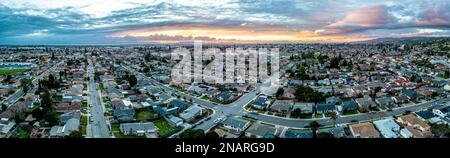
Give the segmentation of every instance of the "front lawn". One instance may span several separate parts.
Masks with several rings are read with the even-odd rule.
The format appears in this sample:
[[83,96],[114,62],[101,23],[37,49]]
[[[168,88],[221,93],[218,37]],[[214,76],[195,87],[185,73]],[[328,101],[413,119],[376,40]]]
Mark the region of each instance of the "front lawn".
[[358,110],[346,110],[348,111],[344,111],[343,114],[344,115],[351,115],[358,114]]
[[131,135],[125,135],[120,132],[114,132],[115,139],[116,138],[145,138],[145,136],[141,136]]
[[87,118],[88,120],[87,116],[83,115],[81,118],[80,127],[80,131],[82,135],[86,135],[87,127],[87,122],[88,122]]
[[120,132],[120,124],[111,124],[111,129],[113,132],[118,131],[116,132]]
[[105,109],[107,110],[112,109],[112,107],[110,103],[104,103]]

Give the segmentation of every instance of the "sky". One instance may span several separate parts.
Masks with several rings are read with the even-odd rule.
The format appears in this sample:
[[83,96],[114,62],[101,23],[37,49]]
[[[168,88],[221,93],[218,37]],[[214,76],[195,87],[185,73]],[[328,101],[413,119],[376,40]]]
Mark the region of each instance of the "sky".
[[0,0],[0,44],[134,44],[157,43],[176,43],[197,40],[208,42],[229,42],[234,43],[247,42],[349,42],[391,37],[433,37],[450,36],[450,1],[445,0],[309,0],[164,0],[41,0]]

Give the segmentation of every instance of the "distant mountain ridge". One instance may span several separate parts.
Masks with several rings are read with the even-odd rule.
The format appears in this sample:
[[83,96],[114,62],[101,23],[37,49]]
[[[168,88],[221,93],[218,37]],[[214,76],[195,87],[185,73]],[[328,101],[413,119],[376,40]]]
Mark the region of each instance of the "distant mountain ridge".
[[399,43],[406,44],[412,44],[417,43],[424,42],[432,40],[446,40],[450,39],[450,37],[403,37],[399,38],[380,38],[364,41],[353,42],[351,43],[358,44],[377,44],[381,43],[386,44],[386,43],[399,44]]

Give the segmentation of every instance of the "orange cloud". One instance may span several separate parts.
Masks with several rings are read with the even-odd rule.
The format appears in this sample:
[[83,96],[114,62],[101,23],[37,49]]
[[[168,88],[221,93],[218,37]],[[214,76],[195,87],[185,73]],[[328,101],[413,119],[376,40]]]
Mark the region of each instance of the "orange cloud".
[[263,30],[256,30],[246,27],[227,27],[229,28],[222,27],[200,26],[174,26],[170,27],[164,27],[148,29],[141,29],[125,31],[116,33],[111,36],[116,38],[131,37],[142,38],[160,36],[201,38],[206,39],[208,38],[219,41],[234,42],[300,42],[350,42],[370,39],[368,38],[341,36],[322,36],[316,32],[308,31],[286,31],[285,29],[271,28],[266,28]]

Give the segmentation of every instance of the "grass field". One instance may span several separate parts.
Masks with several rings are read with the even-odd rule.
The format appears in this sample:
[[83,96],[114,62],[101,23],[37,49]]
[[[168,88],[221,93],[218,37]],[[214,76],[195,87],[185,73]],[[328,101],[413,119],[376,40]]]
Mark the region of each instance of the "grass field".
[[151,112],[153,111],[145,110],[140,110],[142,111],[137,111],[136,115],[136,119],[140,121],[146,121],[154,118],[155,113]]
[[14,74],[21,73],[29,71],[30,70],[24,69],[0,69],[0,76],[5,75],[10,75]]
[[157,119],[159,120],[155,120],[153,123],[158,127],[159,131],[159,135],[164,136],[166,136],[175,132],[180,129],[176,127],[169,124],[166,120],[162,119]]
[[142,121],[146,121],[150,120],[155,119],[155,115],[156,113],[150,110],[146,109],[138,109],[140,110],[136,110],[136,120]]
[[120,130],[120,124],[111,124],[111,130],[114,132],[119,132]]

